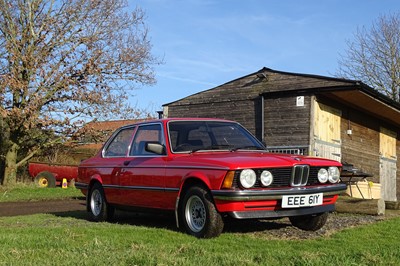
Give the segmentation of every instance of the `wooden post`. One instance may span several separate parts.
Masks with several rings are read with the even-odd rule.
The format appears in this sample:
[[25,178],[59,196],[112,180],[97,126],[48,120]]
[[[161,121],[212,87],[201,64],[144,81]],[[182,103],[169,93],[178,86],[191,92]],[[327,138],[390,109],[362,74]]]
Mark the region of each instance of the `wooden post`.
[[336,211],[343,213],[356,213],[360,214],[379,215],[385,215],[385,201],[382,199],[362,199],[347,197],[340,197],[336,203]]

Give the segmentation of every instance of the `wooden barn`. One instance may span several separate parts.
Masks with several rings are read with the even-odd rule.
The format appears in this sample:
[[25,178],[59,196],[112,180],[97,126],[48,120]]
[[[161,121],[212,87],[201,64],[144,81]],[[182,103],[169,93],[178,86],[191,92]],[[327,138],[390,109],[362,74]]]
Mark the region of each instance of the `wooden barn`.
[[264,142],[270,151],[283,152],[325,157],[349,164],[359,171],[369,174],[368,180],[381,184],[381,196],[385,201],[396,202],[400,199],[400,174],[398,170],[400,163],[397,156],[400,152],[400,104],[381,94],[359,81],[305,74],[291,73],[264,68],[259,71],[210,89],[164,105],[163,113],[165,117],[211,117],[228,119],[238,121]]

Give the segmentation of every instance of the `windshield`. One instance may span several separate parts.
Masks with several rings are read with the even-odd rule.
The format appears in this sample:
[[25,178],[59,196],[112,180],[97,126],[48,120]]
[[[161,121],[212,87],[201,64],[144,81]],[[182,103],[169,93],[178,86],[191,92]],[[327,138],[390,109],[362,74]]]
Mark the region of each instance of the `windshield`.
[[208,150],[229,150],[234,151],[239,149],[256,150],[263,150],[265,149],[261,143],[245,129],[237,123],[217,121],[172,121],[168,123],[169,135],[171,146],[173,152],[192,152]]

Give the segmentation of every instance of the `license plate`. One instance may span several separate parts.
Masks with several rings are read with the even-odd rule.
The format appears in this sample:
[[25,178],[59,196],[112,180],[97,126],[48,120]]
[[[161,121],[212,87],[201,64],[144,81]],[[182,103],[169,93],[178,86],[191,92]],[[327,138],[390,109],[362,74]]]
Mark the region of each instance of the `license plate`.
[[322,205],[323,203],[323,193],[317,193],[315,194],[301,195],[297,195],[283,196],[282,199],[282,208],[294,208],[305,207]]

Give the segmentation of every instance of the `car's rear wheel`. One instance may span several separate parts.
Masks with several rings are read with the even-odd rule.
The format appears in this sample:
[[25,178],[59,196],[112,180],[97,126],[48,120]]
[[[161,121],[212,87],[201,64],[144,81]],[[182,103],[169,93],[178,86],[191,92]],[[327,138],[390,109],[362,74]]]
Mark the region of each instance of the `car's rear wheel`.
[[199,238],[211,238],[220,235],[223,229],[224,225],[221,215],[218,213],[212,200],[209,191],[201,187],[196,186],[191,188],[185,193],[180,210],[180,219],[184,226],[185,231],[189,234]]
[[297,216],[289,217],[289,219],[293,226],[306,231],[316,231],[322,228],[325,224],[327,220],[328,216],[328,212],[316,214],[311,215]]
[[56,180],[53,174],[49,172],[43,171],[45,172],[39,172],[41,173],[37,174],[34,180],[37,185],[41,188],[51,187],[52,188],[56,187]]
[[89,219],[98,222],[104,221],[108,221],[112,220],[114,213],[114,208],[107,203],[104,192],[103,188],[100,183],[96,183],[92,187],[88,196],[87,203],[87,209],[89,213]]

